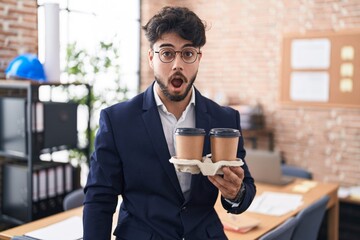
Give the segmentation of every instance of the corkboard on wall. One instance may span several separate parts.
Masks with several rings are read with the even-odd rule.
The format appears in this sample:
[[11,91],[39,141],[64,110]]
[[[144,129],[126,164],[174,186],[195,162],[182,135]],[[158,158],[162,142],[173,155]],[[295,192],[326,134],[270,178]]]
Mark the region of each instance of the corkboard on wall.
[[309,106],[332,107],[360,107],[360,30],[358,31],[330,33],[323,32],[316,34],[292,35],[286,35],[283,39],[280,93],[280,100],[283,106]]

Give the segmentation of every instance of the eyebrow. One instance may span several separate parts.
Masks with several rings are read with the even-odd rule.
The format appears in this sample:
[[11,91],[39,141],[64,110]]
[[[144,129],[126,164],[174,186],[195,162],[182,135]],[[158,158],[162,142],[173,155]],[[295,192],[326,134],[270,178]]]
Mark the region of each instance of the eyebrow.
[[[158,47],[161,48],[166,47],[170,47],[174,48],[176,47],[172,44],[168,43],[163,43],[165,44],[162,44]],[[180,48],[191,47],[195,47],[193,44],[189,43],[184,45]]]

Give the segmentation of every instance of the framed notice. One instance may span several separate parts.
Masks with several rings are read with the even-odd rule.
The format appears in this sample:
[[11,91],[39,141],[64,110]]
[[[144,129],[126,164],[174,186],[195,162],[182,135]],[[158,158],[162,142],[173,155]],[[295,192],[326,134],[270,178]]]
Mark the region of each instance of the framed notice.
[[346,107],[360,107],[360,29],[359,31],[345,32],[333,33],[335,32],[313,34],[295,35],[288,35],[283,38],[280,99],[283,105],[303,106]]

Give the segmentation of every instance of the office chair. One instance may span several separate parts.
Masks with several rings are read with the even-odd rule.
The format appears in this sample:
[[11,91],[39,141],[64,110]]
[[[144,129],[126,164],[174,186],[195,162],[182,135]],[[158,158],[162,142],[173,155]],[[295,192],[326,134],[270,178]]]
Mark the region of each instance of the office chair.
[[326,210],[326,206],[329,200],[329,196],[324,196],[324,197],[302,210],[297,214],[295,218],[298,219],[298,223],[293,232],[292,240],[316,240],[318,235],[322,220],[324,216]]
[[78,207],[79,207],[83,205],[84,197],[84,190],[85,189],[81,188],[68,193],[64,198],[63,203],[63,208],[65,211],[68,210]]
[[312,178],[312,173],[302,168],[293,166],[290,166],[286,164],[282,164],[281,168],[282,170],[282,174],[284,175],[291,176],[295,177],[308,179],[311,180]]
[[292,236],[294,230],[298,222],[298,219],[294,217],[287,219],[286,221],[274,229],[259,238],[259,240],[290,240]]

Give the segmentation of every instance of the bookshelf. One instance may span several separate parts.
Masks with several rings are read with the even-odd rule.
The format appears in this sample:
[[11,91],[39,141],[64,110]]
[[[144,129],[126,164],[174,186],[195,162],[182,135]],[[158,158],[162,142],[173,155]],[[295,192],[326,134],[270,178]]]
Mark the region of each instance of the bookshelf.
[[62,211],[62,199],[69,192],[80,187],[80,172],[70,155],[70,151],[76,151],[78,156],[82,156],[82,160],[88,161],[90,153],[90,103],[91,89],[89,85],[83,84],[40,83],[25,80],[0,80],[0,192],[1,222],[9,222],[11,226],[26,223]]

